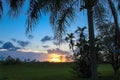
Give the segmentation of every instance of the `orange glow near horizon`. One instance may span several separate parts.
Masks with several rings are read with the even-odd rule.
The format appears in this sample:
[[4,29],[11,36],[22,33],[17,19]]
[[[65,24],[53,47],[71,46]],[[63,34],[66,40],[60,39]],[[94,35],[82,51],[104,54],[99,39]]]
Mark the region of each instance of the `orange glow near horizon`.
[[54,54],[50,54],[49,57],[48,61],[51,62],[65,62],[65,60],[62,55]]

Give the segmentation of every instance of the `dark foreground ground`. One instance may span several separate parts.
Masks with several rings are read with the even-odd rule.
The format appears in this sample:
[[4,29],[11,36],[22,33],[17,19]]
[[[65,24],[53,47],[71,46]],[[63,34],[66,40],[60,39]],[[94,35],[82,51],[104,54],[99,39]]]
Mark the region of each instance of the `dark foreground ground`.
[[[89,80],[91,79],[87,79],[79,78],[75,77],[73,73],[71,71],[72,69],[70,68],[74,65],[71,63],[27,63],[25,64],[14,65],[10,65],[4,66],[0,65],[0,80]],[[99,76],[99,80],[116,80],[113,75],[113,71],[111,66],[108,64],[100,64],[98,67]],[[118,78],[117,80],[119,80]]]

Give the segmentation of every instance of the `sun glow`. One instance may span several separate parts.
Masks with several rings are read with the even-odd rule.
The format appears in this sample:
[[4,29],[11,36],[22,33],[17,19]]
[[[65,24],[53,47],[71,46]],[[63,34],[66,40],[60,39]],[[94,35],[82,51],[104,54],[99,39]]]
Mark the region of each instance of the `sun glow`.
[[49,56],[49,60],[47,61],[52,62],[65,62],[65,61],[62,56],[63,55],[54,54],[50,54]]

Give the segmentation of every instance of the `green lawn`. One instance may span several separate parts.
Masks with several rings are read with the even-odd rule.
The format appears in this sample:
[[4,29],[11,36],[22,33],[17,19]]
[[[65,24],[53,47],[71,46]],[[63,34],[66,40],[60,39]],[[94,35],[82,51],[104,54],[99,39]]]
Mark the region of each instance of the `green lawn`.
[[[38,63],[34,64],[29,63],[29,64],[14,65],[4,66],[0,66],[0,72],[1,76],[0,74],[1,79],[0,80],[91,80],[89,79],[79,79],[75,77],[74,76],[71,72],[71,68],[72,64],[70,63]],[[115,80],[113,76],[113,71],[111,66],[107,64],[101,64],[101,66],[100,64],[98,68],[99,74],[99,80]]]

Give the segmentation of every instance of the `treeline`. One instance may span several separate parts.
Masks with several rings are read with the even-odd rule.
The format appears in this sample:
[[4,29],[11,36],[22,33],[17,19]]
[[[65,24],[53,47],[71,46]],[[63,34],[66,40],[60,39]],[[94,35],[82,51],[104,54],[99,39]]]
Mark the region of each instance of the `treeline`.
[[21,64],[29,62],[30,63],[32,63],[39,62],[35,59],[31,60],[28,58],[29,59],[24,59],[24,61],[22,61],[22,60],[18,58],[14,58],[10,56],[8,56],[5,60],[1,60],[0,63],[0,64],[5,65],[10,65]]

